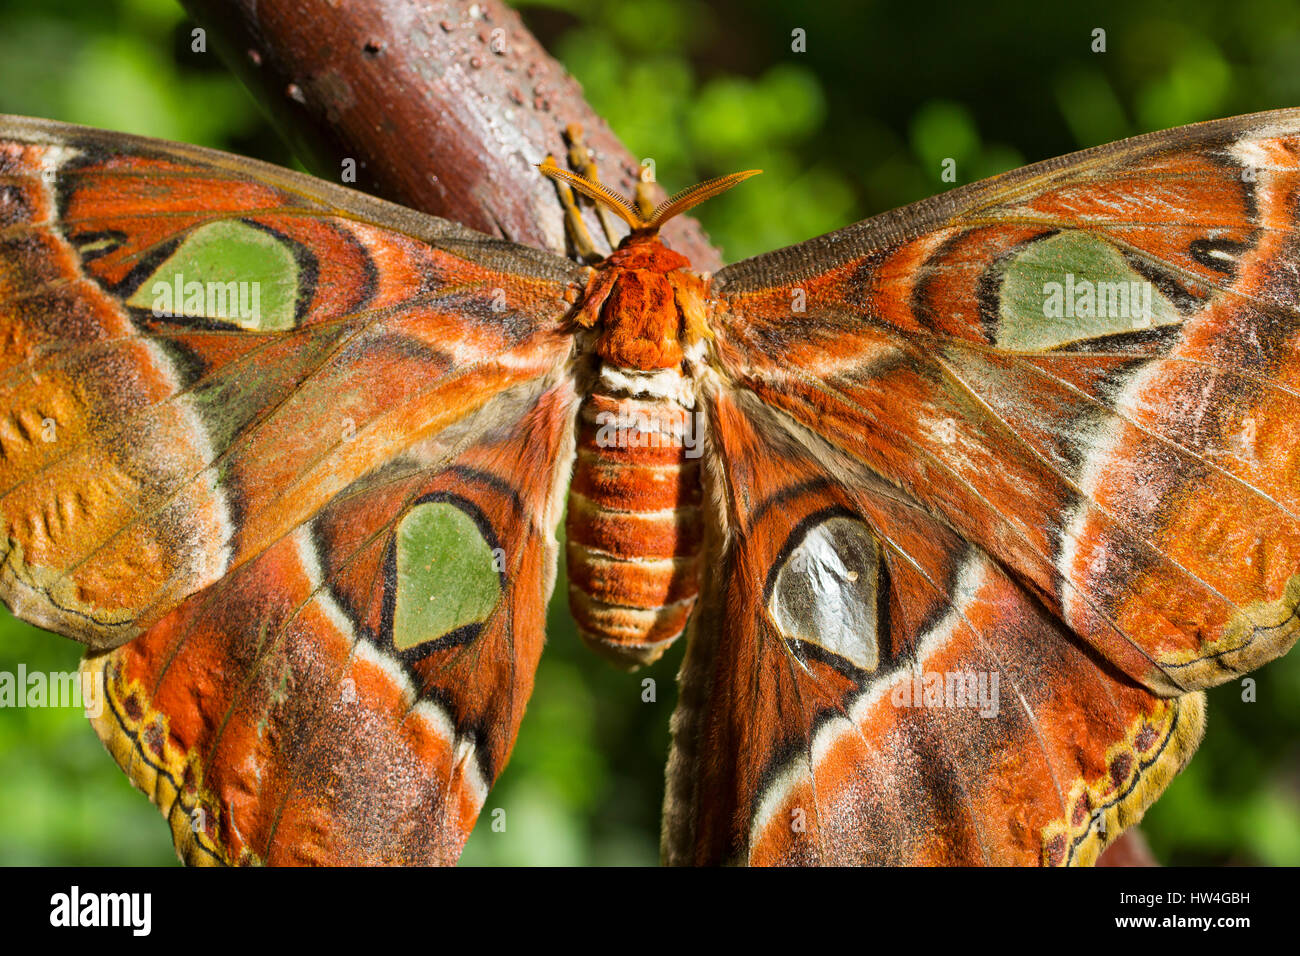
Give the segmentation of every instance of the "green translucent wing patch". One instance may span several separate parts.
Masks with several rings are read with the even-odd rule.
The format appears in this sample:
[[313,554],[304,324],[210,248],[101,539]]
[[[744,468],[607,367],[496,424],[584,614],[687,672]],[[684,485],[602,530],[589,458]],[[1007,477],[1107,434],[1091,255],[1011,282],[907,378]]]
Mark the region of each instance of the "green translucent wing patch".
[[493,541],[490,527],[469,503],[451,497],[417,504],[404,516],[398,526],[392,562],[391,630],[393,649],[404,655],[422,656],[443,642],[472,638],[499,602],[503,590],[504,550]]
[[128,301],[128,305],[149,310],[156,316],[199,318],[227,322],[250,331],[281,331],[295,325],[295,311],[300,293],[300,268],[286,240],[267,231],[233,218],[195,228],[174,251],[138,288]]
[[1071,342],[1179,323],[1182,318],[1176,306],[1148,279],[1135,270],[1113,244],[1079,231],[1066,231],[1029,244],[1009,260],[1003,273],[995,343],[1000,347],[1017,350],[1047,349]]

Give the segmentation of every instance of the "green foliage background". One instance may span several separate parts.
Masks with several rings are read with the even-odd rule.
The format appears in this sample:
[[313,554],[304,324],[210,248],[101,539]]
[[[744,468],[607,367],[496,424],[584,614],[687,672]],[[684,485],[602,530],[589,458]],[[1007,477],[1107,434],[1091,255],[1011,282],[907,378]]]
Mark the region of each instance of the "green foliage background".
[[[1285,0],[1134,2],[1099,5],[990,2],[959,8],[853,0],[729,2],[546,0],[522,7],[525,19],[584,85],[590,100],[637,155],[653,158],[669,191],[713,175],[758,166],[767,173],[701,208],[700,216],[730,261],[804,239],[942,190],[940,163],[954,158],[960,184],[1054,154],[1183,123],[1300,103],[1300,6]],[[472,864],[649,864],[655,862],[662,775],[680,646],[644,675],[616,674],[581,648],[561,600],[552,606],[549,641],[518,747],[486,809],[506,808],[507,832],[475,831],[463,860]],[[250,99],[213,56],[192,55],[182,11],[169,0],[0,0],[0,109],[215,146],[284,163],[293,161]],[[1163,862],[1300,864],[1300,653],[1258,672],[1257,703],[1245,703],[1236,683],[1211,692],[1207,742],[1143,823]],[[167,827],[118,771],[78,712],[48,710],[0,710],[0,863],[154,864],[175,862]],[[69,670],[80,656],[73,643],[26,626],[0,611],[0,670]],[[1106,53],[1090,51],[1095,27],[1106,30]],[[657,701],[642,702],[642,679],[657,681]],[[806,30],[807,52],[790,49],[795,28]]]

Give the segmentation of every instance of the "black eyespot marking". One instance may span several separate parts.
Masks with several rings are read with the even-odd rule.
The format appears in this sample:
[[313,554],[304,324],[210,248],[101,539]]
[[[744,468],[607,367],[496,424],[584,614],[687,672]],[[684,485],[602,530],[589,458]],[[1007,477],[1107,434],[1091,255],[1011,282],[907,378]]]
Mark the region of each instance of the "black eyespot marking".
[[1193,259],[1206,267],[1230,276],[1235,276],[1237,265],[1241,256],[1250,248],[1249,244],[1225,239],[1196,239],[1189,245],[1189,252]]

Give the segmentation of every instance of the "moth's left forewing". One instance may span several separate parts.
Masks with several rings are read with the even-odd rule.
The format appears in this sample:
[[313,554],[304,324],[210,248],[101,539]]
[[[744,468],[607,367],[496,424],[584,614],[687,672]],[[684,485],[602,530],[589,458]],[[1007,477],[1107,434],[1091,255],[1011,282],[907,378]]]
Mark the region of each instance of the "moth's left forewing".
[[0,405],[9,416],[0,471],[0,504],[7,522],[0,590],[17,614],[96,646],[112,646],[135,635],[186,595],[216,580],[292,529],[375,465],[419,441],[471,440],[493,398],[562,368],[571,347],[560,321],[582,273],[562,259],[495,240],[315,179],[209,150],[15,117],[0,122],[3,253],[0,257]]

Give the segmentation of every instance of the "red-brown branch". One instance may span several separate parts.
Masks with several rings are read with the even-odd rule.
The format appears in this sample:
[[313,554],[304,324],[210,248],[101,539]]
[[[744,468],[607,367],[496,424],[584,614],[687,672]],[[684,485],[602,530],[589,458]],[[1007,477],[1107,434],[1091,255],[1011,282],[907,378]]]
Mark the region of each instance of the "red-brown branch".
[[[538,43],[515,12],[496,0],[471,3],[440,0],[357,0],[323,3],[318,0],[181,0],[235,72],[251,88],[302,159],[317,174],[338,181],[344,159],[356,160],[358,187],[397,202],[518,242],[565,251],[562,213],[552,186],[533,166],[551,152],[563,166],[567,148],[561,135],[567,123],[581,123],[605,183],[630,194],[639,164],[586,102],[578,84]],[[721,259],[695,220],[681,218],[664,229],[664,239],[701,269],[715,270]],[[601,231],[593,214],[588,224],[599,244]]]

